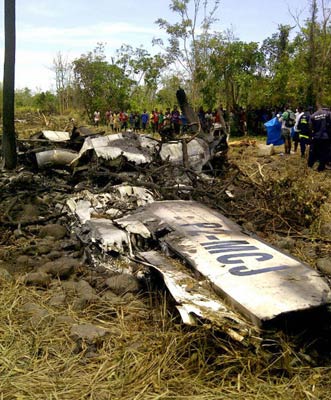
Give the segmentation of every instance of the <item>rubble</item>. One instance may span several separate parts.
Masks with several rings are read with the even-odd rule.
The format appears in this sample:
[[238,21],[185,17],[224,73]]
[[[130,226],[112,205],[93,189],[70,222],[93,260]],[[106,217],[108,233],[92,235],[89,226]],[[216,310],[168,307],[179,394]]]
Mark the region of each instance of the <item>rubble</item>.
[[[330,303],[331,295],[329,287],[316,272],[301,262],[268,246],[257,239],[243,234],[238,226],[214,211],[196,202],[184,201],[156,201],[139,208],[134,212],[118,219],[106,219],[94,218],[90,213],[90,219],[84,222],[81,229],[88,231],[89,242],[96,243],[104,261],[110,251],[139,256],[142,264],[160,272],[168,288],[178,303],[178,309],[185,323],[192,324],[198,316],[221,326],[225,319],[229,329],[243,338],[238,332],[244,325],[246,333],[250,330],[242,321],[226,304],[230,304],[248,319],[258,326],[262,326],[266,322],[296,311],[301,311],[324,306]],[[211,292],[199,285],[196,279],[190,278],[190,271],[193,268],[214,288]],[[173,261],[156,252],[155,249],[181,260],[183,264],[174,266]],[[91,203],[97,203],[97,196],[93,202],[89,193]],[[195,291],[190,288],[195,281]],[[112,207],[111,203],[106,203],[105,213],[107,206]],[[190,266],[185,272],[184,264]],[[145,246],[149,251],[141,251]],[[215,301],[215,289],[218,296]]]
[[[192,200],[192,194],[206,195],[201,182],[212,187],[214,182],[212,175],[219,171],[226,156],[228,135],[222,134],[222,126],[215,126],[210,133],[200,132],[198,122],[192,121],[186,134],[176,138],[163,136],[159,139],[149,135],[127,132],[112,134],[94,133],[83,127],[75,128],[71,132],[43,131],[20,143],[26,147],[25,155],[35,155],[33,169],[52,176],[51,184],[57,180],[58,202],[48,220],[37,206],[21,209],[15,204],[9,204],[4,223],[17,228],[17,238],[24,237],[21,227],[45,224],[39,230],[39,244],[31,243],[18,258],[19,263],[32,269],[25,277],[25,284],[47,287],[56,279],[62,280],[64,292],[53,298],[51,303],[60,305],[68,300],[70,287],[75,294],[71,304],[74,309],[84,309],[89,303],[110,297],[119,304],[127,293],[137,293],[152,278],[161,277],[172,296],[183,322],[189,325],[203,323],[219,327],[231,337],[242,343],[267,323],[294,312],[316,309],[330,304],[330,290],[326,282],[307,265],[242,232],[240,227],[212,209]],[[110,274],[97,289],[83,278],[76,282],[82,251],[72,240],[72,236],[80,239],[86,258],[95,271],[107,270]],[[47,192],[48,188],[40,174],[22,173],[7,180],[5,187],[10,190],[38,183],[40,190]],[[213,192],[217,205],[220,194],[228,203],[239,197],[236,187],[230,183],[219,193]],[[272,155],[272,146],[258,146],[264,155]],[[49,237],[62,242],[60,246],[53,246]],[[65,258],[60,255],[63,249],[68,250]],[[47,204],[46,194],[41,203]]]

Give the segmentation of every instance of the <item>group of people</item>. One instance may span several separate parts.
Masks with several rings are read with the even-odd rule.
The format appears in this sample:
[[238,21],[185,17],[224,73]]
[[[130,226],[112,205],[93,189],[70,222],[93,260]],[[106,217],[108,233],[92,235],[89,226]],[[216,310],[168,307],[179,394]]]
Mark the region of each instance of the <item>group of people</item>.
[[[186,124],[186,120],[183,114],[179,111],[177,106],[175,105],[172,110],[168,107],[165,112],[156,108],[149,113],[145,110],[141,113],[137,112],[115,111],[107,110],[104,115],[104,122],[111,131],[112,132],[116,132],[125,131],[129,129],[135,132],[143,131],[142,132],[150,131],[153,133],[160,132],[164,129],[171,127],[176,135],[180,134]],[[100,112],[95,110],[94,115],[94,125],[98,126],[101,121]]]
[[[318,171],[323,171],[331,162],[331,111],[327,108],[319,106],[315,112],[310,108],[297,107],[296,112],[292,111],[291,107],[287,106],[283,112],[277,114],[277,118],[281,124],[281,135],[284,141],[285,154],[291,154],[292,144],[293,142],[295,153],[300,144],[301,156],[304,158],[308,147],[309,148],[308,161],[308,166],[312,168],[317,161],[318,163]],[[125,131],[129,129],[136,132],[142,131],[143,132],[149,131],[153,133],[158,133],[163,137],[169,136],[170,137],[177,136],[186,131],[187,125],[187,121],[184,115],[179,111],[177,106],[175,105],[172,110],[168,107],[165,112],[156,108],[149,113],[145,109],[142,113],[136,112],[114,111],[106,110],[104,117],[104,122],[112,132]],[[201,107],[198,112],[199,123],[203,131],[209,131],[216,124],[218,124],[227,130],[229,123],[226,112],[220,106],[218,109],[205,111]],[[243,111],[241,120],[243,132],[247,132],[246,114]],[[102,119],[99,111],[95,111],[94,116],[94,123],[97,127]]]
[[[113,132],[125,131],[129,129],[135,132],[144,132],[148,131],[152,133],[159,133],[161,136],[168,135],[178,136],[186,131],[188,127],[188,122],[184,114],[179,111],[178,106],[175,105],[172,110],[168,107],[165,112],[156,108],[149,113],[145,110],[141,113],[137,112],[115,111],[107,110],[102,120],[99,110],[94,112],[94,125],[97,126],[102,122]],[[204,111],[201,106],[198,112],[198,117],[201,128],[204,132],[209,132],[214,124],[220,124],[225,127],[229,128],[229,123],[226,112],[220,107],[214,111],[210,110]],[[243,120],[244,131],[247,129],[246,121]]]
[[327,108],[319,105],[314,113],[311,108],[298,107],[295,114],[288,105],[285,109],[285,111],[277,115],[278,119],[281,124],[281,135],[284,141],[285,154],[291,154],[292,142],[294,143],[294,149],[295,153],[300,143],[301,157],[305,157],[307,147],[309,147],[308,162],[308,167],[312,168],[317,161],[319,163],[317,169],[319,171],[325,170],[327,165],[331,163],[331,111]]

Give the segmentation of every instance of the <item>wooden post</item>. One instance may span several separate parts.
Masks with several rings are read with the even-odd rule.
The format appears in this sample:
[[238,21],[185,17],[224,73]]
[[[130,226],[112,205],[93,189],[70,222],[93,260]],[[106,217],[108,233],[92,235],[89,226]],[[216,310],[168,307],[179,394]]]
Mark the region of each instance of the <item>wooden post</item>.
[[15,0],[5,0],[4,4],[5,10],[5,50],[4,65],[3,88],[3,134],[2,145],[4,164],[5,169],[15,169],[17,162],[16,139],[15,133],[14,114],[15,84],[15,50],[16,46],[15,27]]

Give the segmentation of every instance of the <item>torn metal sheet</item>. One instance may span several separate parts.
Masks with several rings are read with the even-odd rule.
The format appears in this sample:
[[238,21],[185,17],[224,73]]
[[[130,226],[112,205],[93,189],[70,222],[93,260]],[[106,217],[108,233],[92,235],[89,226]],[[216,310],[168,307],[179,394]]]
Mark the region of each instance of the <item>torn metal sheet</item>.
[[[190,167],[196,170],[201,170],[204,165],[210,160],[211,156],[209,146],[206,141],[200,138],[195,138],[187,143],[187,148],[188,162]],[[163,143],[160,153],[160,156],[163,161],[168,160],[173,163],[179,165],[183,165],[183,145],[181,141]]]
[[82,224],[89,220],[90,220],[93,209],[91,205],[90,201],[71,198],[67,200],[67,205],[71,212],[76,215]]
[[141,211],[120,219],[116,223],[127,227],[140,221],[147,227],[151,235],[168,227],[168,231],[162,239],[169,249],[204,276],[208,278],[220,295],[256,324],[261,325],[266,321],[291,312],[307,310],[330,304],[331,300],[331,293],[328,285],[318,272],[302,262],[270,246],[258,239],[242,233],[240,227],[217,212],[196,202],[188,201],[164,201],[151,203]]
[[113,207],[114,202],[119,206],[119,202],[125,203],[129,209],[130,204],[134,203],[135,207],[139,204],[146,204],[155,201],[147,189],[126,185],[120,186],[112,188],[113,193],[107,193],[93,194],[86,190],[79,193],[67,200],[67,206],[72,214],[76,215],[80,222],[81,226],[77,233],[83,242],[89,242],[96,243],[102,251],[106,252],[111,250],[121,253],[128,249],[132,255],[132,252],[129,233],[132,233],[147,238],[149,237],[149,233],[146,227],[141,223],[130,226],[131,230],[122,230],[114,226],[111,219],[104,218],[107,214],[111,218],[117,218],[122,215],[121,211]]
[[113,195],[109,193],[93,194],[87,190],[85,190],[71,197],[67,201],[67,205],[70,211],[77,216],[81,223],[84,223],[90,219],[91,219],[93,213],[98,214],[106,214],[112,210],[111,216],[116,217],[118,214],[118,210],[112,209],[111,205],[114,201]]
[[69,141],[70,139],[70,133],[65,131],[56,131],[45,130],[41,131],[41,136],[39,133],[39,138],[43,138],[47,139],[52,142],[62,142]]
[[93,149],[98,158],[102,158],[106,160],[113,160],[122,156],[126,158],[128,161],[133,162],[138,165],[141,164],[145,164],[151,162],[157,143],[155,140],[149,139],[145,136],[127,132],[128,133],[121,133],[93,138],[89,137],[86,138],[78,156],[75,161],[79,159],[87,151]]
[[117,252],[122,253],[130,247],[128,233],[115,227],[111,220],[99,218],[87,221],[83,228],[88,231],[88,235],[93,243],[96,243],[104,252],[113,251]]
[[216,296],[214,292],[190,275],[188,269],[166,256],[154,251],[139,253],[139,256],[151,266],[162,274],[165,283],[171,294],[177,303],[177,308],[185,324],[196,325],[196,316],[209,321],[219,326],[221,325],[228,334],[236,340],[242,342],[250,330],[246,322],[240,318],[232,311]]
[[38,166],[40,168],[51,166],[69,166],[76,157],[78,153],[70,150],[58,149],[53,149],[55,150],[50,150],[39,152],[35,154]]
[[[159,153],[161,161],[168,161],[176,165],[184,165],[183,145],[182,140],[173,141],[160,144],[159,142],[148,135],[138,134],[131,132],[125,132],[105,136],[91,137],[86,137],[78,155],[73,163],[75,163],[89,150],[93,150],[98,158],[106,160],[115,160],[124,157],[129,161],[138,165],[151,163]],[[208,163],[213,156],[211,148],[216,148],[215,146],[222,139],[218,139],[216,144],[208,142],[207,138],[197,137],[187,142],[187,160],[189,167],[200,172],[204,165]]]
[[137,204],[138,207],[143,206],[154,201],[154,199],[152,193],[147,189],[146,188],[127,185],[120,185],[115,187],[115,188],[118,192],[122,200],[134,199]]
[[122,221],[119,225],[129,233],[136,234],[146,239],[151,237],[151,234],[149,230],[144,224],[143,222],[137,220],[135,221]]
[[121,208],[121,203],[126,205],[125,209],[145,205],[154,201],[152,194],[148,189],[142,187],[138,187],[127,185],[119,185],[111,188],[111,193],[105,193],[93,194],[87,190],[85,190],[73,196],[67,200],[67,205],[70,211],[77,216],[81,223],[84,223],[88,220],[94,217],[98,218],[102,215],[106,214],[111,218],[119,218],[122,214],[120,210],[112,205],[116,204],[116,206]]

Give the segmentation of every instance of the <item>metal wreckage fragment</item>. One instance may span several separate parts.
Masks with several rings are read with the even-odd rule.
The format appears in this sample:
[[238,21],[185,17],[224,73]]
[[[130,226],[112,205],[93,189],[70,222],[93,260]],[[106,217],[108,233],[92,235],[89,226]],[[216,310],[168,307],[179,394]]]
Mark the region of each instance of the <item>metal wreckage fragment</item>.
[[[103,261],[114,252],[129,255],[147,268],[158,272],[176,302],[178,310],[184,323],[195,324],[199,319],[220,327],[234,339],[242,342],[256,330],[280,317],[309,310],[317,310],[330,304],[331,294],[328,284],[315,270],[298,260],[270,246],[258,239],[242,233],[240,227],[217,212],[194,201],[149,201],[124,217],[105,220],[93,216],[92,211],[88,220],[82,218],[81,232],[89,233],[88,240],[97,245],[103,255]],[[69,201],[71,211],[79,217],[78,206],[79,202],[77,198]],[[94,209],[91,200],[84,205],[90,210]]]
[[[86,137],[79,152],[74,152],[73,150],[61,148],[40,151],[36,153],[37,164],[40,169],[49,166],[73,166],[79,163],[79,160],[91,150],[98,159],[106,160],[114,160],[122,158],[137,165],[149,164],[154,158],[156,154],[159,154],[161,161],[168,161],[175,165],[183,165],[183,145],[182,140],[175,140],[171,142],[161,143],[148,135],[138,134],[130,132],[121,133],[95,137]],[[214,155],[206,138],[195,138],[187,143],[188,166],[194,170],[201,171],[203,166],[212,159]],[[56,140],[60,135],[47,135],[49,142],[63,142]]]
[[[285,316],[327,308],[331,301],[331,293],[328,284],[314,269],[300,261],[241,231],[240,227],[219,213],[197,202],[180,200],[154,201],[153,194],[146,188],[125,184],[109,186],[107,192],[95,194],[86,190],[77,193],[68,199],[67,206],[70,214],[74,216],[72,228],[89,250],[91,263],[114,269],[113,256],[123,256],[135,261],[137,265],[144,266],[145,273],[138,272],[142,278],[150,276],[151,271],[162,278],[174,300],[184,323],[191,324],[202,322],[219,327],[235,340],[244,343],[256,336],[259,329]],[[127,132],[103,136],[84,131],[80,138],[80,148],[73,154],[68,149],[53,149],[36,153],[39,168],[53,164],[74,168],[81,163],[87,165],[91,159],[116,165],[117,170],[127,163],[138,166],[140,170],[158,157],[163,162],[180,165],[198,172],[218,154],[221,144],[227,140],[226,130],[215,135],[215,129],[210,133],[202,133],[195,115],[187,103],[186,96],[180,93],[179,102],[188,119],[189,135],[177,140],[158,140],[148,135]],[[58,142],[65,138],[65,134],[44,132],[43,137],[50,141]],[[71,136],[67,142],[78,139]]]

